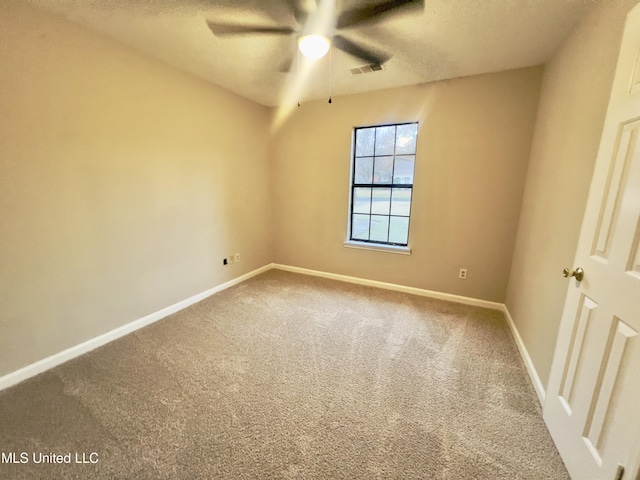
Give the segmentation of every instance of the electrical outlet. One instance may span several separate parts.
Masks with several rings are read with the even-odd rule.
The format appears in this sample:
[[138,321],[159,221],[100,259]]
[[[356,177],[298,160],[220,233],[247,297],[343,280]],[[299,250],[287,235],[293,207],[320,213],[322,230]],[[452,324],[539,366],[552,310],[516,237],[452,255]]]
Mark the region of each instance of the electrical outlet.
[[461,268],[459,271],[459,278],[462,279],[467,279],[467,269],[465,268]]
[[240,262],[240,255],[241,254],[237,253],[235,255],[235,261],[236,263]]

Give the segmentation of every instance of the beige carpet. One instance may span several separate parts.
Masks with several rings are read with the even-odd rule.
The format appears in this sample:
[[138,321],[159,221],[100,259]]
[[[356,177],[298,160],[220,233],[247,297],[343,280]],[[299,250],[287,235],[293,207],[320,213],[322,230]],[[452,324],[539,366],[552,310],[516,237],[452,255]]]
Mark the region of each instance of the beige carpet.
[[[29,464],[0,464],[0,479],[107,478],[130,479],[252,479],[256,478],[329,479],[568,479],[568,475],[544,425],[534,392],[501,312],[273,270],[212,297],[173,316],[10,389],[0,392],[0,452],[28,453]],[[97,464],[33,464],[32,454],[49,453],[98,454]]]

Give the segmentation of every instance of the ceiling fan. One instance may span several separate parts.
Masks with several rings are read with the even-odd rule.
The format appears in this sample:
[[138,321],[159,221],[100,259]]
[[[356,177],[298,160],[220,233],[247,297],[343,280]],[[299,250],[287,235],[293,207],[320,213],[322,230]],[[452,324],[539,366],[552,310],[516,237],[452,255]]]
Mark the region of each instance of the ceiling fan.
[[[280,35],[286,36],[295,35],[301,52],[309,58],[319,58],[325,54],[331,45],[367,63],[382,65],[390,59],[391,55],[371,48],[358,42],[349,39],[337,31],[365,25],[378,24],[397,14],[413,10],[424,10],[424,0],[361,0],[359,5],[338,10],[336,6],[336,0],[281,0],[291,13],[296,25],[292,26],[292,20],[287,25],[284,20],[279,26],[231,23],[212,20],[208,20],[207,24],[214,35],[220,37],[257,34]],[[296,52],[291,52],[280,66],[280,71],[289,72]]]

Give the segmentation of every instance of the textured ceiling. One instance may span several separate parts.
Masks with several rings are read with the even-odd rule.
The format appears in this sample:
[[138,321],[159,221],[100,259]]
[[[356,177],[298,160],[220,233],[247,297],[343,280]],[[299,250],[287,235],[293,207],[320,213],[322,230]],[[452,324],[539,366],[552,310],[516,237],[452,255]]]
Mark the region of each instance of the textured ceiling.
[[[31,0],[31,2],[112,37],[177,68],[187,71],[263,105],[274,106],[291,99],[292,84],[300,85],[293,95],[297,101],[355,93],[542,64],[548,60],[593,0],[426,0],[423,12],[412,11],[388,18],[378,24],[354,27],[340,31],[349,38],[377,51],[393,55],[382,71],[354,76],[349,69],[366,63],[334,48],[329,63],[329,55],[307,69],[299,70],[296,60],[289,74],[280,72],[280,65],[295,49],[296,37],[275,35],[245,35],[237,37],[215,37],[207,25],[206,20],[225,21],[273,26],[296,26],[295,21],[284,0]],[[336,0],[337,11],[374,1]]]

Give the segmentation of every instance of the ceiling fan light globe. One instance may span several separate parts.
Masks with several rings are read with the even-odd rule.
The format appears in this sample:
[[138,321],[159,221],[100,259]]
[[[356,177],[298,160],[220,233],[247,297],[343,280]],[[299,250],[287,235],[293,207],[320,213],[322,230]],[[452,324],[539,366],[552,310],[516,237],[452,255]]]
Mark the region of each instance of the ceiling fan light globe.
[[313,60],[321,58],[328,52],[330,45],[329,39],[321,35],[307,35],[300,38],[298,42],[301,53],[306,57]]

